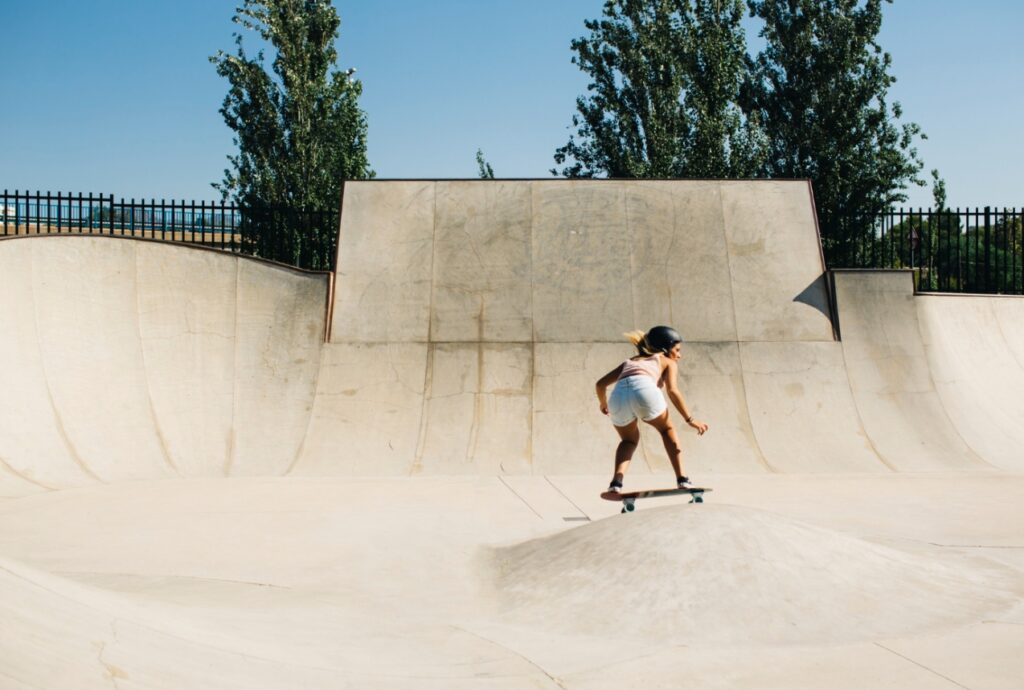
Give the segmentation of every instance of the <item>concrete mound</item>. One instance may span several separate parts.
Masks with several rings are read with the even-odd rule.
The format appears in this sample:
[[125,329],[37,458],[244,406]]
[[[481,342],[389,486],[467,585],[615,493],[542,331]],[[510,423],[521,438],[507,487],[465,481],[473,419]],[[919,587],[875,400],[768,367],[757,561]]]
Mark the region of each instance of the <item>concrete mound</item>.
[[941,561],[784,518],[767,512],[731,506],[703,505],[642,510],[495,551],[495,579],[505,621],[564,633],[657,637],[688,645],[833,644],[909,634],[977,621],[991,612],[1012,606],[1019,594],[1013,592],[1012,580],[995,564]]

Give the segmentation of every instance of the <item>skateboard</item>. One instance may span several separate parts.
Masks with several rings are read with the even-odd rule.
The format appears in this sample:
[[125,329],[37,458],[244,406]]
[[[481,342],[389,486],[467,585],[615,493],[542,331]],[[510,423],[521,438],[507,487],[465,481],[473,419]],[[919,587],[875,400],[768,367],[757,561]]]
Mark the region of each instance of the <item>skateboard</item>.
[[686,488],[659,489],[628,492],[605,492],[600,495],[602,499],[613,501],[621,501],[623,505],[621,513],[634,512],[636,499],[644,498],[684,494],[689,494],[691,498],[690,503],[703,503],[703,493],[712,491],[711,488],[690,487]]

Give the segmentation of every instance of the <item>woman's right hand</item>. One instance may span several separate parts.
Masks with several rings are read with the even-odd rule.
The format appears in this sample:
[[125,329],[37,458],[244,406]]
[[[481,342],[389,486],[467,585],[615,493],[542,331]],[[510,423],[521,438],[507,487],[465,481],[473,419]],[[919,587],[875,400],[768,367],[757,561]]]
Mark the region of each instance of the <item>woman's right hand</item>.
[[698,435],[702,435],[709,430],[709,426],[705,423],[701,421],[692,418],[687,422],[689,426],[697,430]]

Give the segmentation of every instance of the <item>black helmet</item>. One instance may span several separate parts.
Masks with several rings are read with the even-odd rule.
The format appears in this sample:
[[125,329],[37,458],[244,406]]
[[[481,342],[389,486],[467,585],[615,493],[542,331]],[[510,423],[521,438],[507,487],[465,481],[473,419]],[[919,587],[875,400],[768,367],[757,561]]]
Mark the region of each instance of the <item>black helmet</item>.
[[682,342],[682,338],[676,330],[667,326],[655,326],[648,331],[645,337],[646,344],[652,352],[661,352],[665,354],[669,353],[675,344]]

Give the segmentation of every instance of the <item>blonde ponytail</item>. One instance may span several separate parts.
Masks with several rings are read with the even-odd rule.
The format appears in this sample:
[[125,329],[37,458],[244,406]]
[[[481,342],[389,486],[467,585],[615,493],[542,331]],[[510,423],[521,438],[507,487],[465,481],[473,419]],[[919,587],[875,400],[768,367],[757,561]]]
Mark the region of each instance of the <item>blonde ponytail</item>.
[[639,355],[650,356],[654,354],[654,352],[650,350],[647,342],[646,341],[646,333],[641,330],[637,330],[624,333],[623,335],[636,347]]

